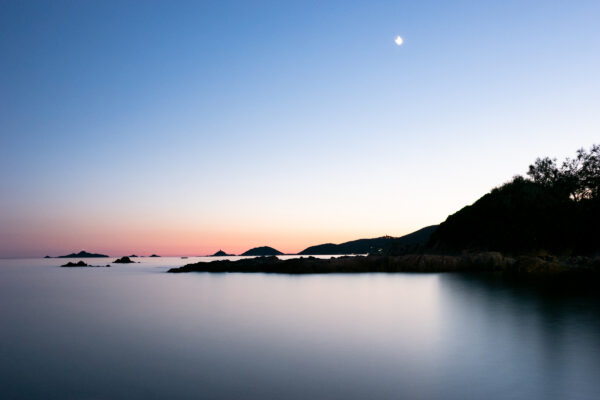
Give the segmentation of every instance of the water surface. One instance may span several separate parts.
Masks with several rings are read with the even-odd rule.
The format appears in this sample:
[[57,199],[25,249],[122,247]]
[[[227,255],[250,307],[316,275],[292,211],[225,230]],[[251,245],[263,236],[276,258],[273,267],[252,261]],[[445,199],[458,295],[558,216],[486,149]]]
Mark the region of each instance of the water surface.
[[[600,398],[600,300],[589,290],[561,290],[536,283],[507,280],[493,276],[461,274],[341,274],[300,276],[256,274],[165,274],[166,269],[198,260],[187,258],[140,258],[141,263],[93,269],[57,267],[66,259],[24,260],[0,260],[0,393],[6,399],[52,398],[71,399],[264,399],[268,398],[299,399],[595,399]],[[105,264],[113,259],[88,259],[91,264]]]

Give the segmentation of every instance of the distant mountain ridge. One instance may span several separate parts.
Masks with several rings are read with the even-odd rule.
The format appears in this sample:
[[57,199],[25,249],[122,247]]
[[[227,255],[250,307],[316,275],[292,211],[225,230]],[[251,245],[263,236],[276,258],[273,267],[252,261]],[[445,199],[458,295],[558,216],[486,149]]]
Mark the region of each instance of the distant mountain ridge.
[[393,248],[396,252],[405,247],[423,246],[428,242],[432,233],[437,229],[438,225],[432,225],[421,229],[401,237],[397,237],[385,236],[377,238],[367,239],[360,239],[339,244],[328,243],[309,247],[297,254],[302,255],[331,255],[354,254],[382,254],[386,253]]
[[261,246],[263,247],[259,247],[253,248],[241,254],[241,256],[268,256],[283,255],[283,253],[271,247],[267,246]]
[[110,257],[108,255],[92,253],[89,253],[83,250],[78,253],[73,253],[66,255],[55,257],[58,258],[98,258],[103,257],[101,258],[106,258]]

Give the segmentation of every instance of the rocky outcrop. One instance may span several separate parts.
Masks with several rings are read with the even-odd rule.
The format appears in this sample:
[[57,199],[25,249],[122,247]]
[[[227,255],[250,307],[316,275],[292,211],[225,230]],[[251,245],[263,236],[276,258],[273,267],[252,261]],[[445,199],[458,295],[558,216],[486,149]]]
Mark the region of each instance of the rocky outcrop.
[[110,265],[100,266],[89,265],[83,261],[78,261],[77,263],[71,262],[69,262],[63,265],[60,266],[63,267],[90,267],[94,268],[99,267],[110,267]]
[[130,257],[124,256],[126,257],[122,257],[112,262],[115,263],[136,263],[129,258]]
[[318,273],[350,273],[373,272],[461,272],[465,271],[543,274],[549,274],[571,272],[600,272],[600,258],[578,257],[561,259],[549,257],[526,256],[510,257],[497,252],[483,252],[459,255],[420,254],[397,256],[348,256],[324,259],[312,257],[281,260],[274,256],[244,259],[236,261],[222,260],[210,262],[201,262],[170,269],[169,272],[252,272],[297,274]]

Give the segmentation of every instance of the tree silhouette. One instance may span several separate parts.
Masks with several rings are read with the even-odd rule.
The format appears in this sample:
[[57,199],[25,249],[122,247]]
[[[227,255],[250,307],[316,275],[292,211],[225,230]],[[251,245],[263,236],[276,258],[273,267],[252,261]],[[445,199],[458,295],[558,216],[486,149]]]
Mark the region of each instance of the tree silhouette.
[[596,199],[600,194],[600,145],[593,145],[588,153],[583,147],[577,151],[575,158],[569,158],[565,159],[559,168],[555,159],[546,158],[537,158],[534,164],[529,166],[528,175],[532,181],[542,186],[550,189],[561,195],[565,195],[576,201],[580,201],[586,199]]
[[527,172],[528,177],[516,176],[509,182],[493,190],[469,206],[448,217],[431,236],[429,246],[443,250],[459,251],[466,250],[494,250],[516,253],[541,250],[556,253],[579,254],[600,252],[600,145],[593,145],[590,150],[579,149],[574,158],[567,158],[559,165],[556,160],[547,157],[536,159]]

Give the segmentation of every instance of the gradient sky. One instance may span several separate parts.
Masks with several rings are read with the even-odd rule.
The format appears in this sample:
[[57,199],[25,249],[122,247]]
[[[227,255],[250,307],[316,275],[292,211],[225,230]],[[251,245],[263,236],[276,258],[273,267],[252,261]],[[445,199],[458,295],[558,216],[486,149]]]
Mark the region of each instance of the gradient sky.
[[[131,254],[202,255],[221,249],[236,253],[258,245],[270,245],[284,252],[298,252],[309,245],[388,235],[398,236],[438,222],[516,174],[523,174],[537,156],[565,157],[600,140],[600,2],[594,1],[241,1],[210,2],[98,1],[0,1],[0,257],[56,255],[83,249],[117,255]],[[393,43],[397,34],[405,38],[402,47]]]

